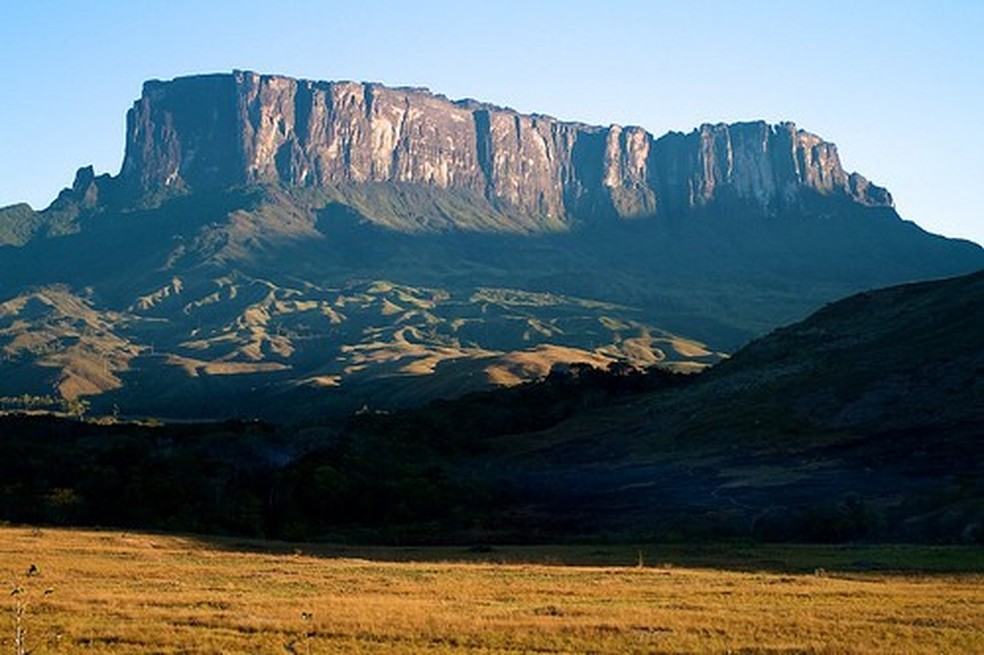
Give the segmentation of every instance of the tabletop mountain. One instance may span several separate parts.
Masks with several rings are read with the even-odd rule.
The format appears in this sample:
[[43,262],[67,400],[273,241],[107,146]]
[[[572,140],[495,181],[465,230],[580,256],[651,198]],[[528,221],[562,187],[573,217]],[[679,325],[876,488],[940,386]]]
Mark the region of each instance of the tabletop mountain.
[[788,123],[718,124],[657,138],[639,127],[598,127],[522,113],[471,100],[452,101],[424,90],[351,82],[316,82],[238,71],[148,82],[127,116],[126,152],[119,175],[98,175],[89,167],[43,212],[20,204],[0,210],[0,395],[83,398],[127,412],[189,416],[314,411],[397,404],[540,376],[559,362],[662,364],[691,370],[707,366],[746,341],[850,291],[971,271],[984,267],[984,254],[976,244],[933,236],[897,217],[889,192],[843,169],[835,146]]
[[[143,95],[127,115],[127,148],[119,183],[130,192],[145,193],[168,187],[197,190],[259,184],[321,187],[351,183],[409,183],[472,194],[529,225],[556,229],[572,221],[613,217],[676,216],[723,199],[742,201],[773,213],[797,202],[804,191],[836,195],[870,206],[892,206],[889,193],[842,169],[835,146],[788,123],[772,126],[761,122],[703,127],[690,135],[670,134],[658,139],[639,127],[597,127],[560,121],[546,116],[528,115],[472,101],[453,102],[420,89],[393,89],[370,83],[302,81],[238,71],[231,74],[146,83]],[[448,216],[454,226],[467,226],[460,216]]]

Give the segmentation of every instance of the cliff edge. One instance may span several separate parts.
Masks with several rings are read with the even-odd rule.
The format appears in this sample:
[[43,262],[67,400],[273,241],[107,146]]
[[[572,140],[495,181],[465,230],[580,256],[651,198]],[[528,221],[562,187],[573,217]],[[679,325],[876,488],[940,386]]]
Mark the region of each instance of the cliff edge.
[[119,180],[129,196],[165,190],[199,190],[258,184],[316,187],[385,182],[407,183],[474,194],[504,210],[545,220],[558,227],[575,221],[652,216],[672,218],[719,203],[737,203],[771,215],[796,206],[808,195],[837,196],[865,206],[892,206],[891,194],[857,174],[844,171],[834,145],[787,122],[772,126],[763,122],[704,125],[688,134],[671,133],[659,138],[638,127],[598,127],[517,112],[469,100],[456,102],[419,88],[391,88],[371,83],[310,81],[240,71],[145,82],[142,96],[127,113],[126,153]]

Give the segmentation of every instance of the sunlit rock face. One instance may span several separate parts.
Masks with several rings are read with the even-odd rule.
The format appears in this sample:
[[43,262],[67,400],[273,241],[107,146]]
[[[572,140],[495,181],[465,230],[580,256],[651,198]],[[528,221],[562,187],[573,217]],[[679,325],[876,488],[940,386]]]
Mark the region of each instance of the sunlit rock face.
[[788,123],[769,125],[763,122],[704,125],[688,134],[670,133],[658,139],[639,127],[597,127],[532,115],[469,100],[454,102],[423,89],[387,87],[373,83],[308,81],[241,71],[145,83],[142,96],[128,113],[126,155],[120,176],[123,187],[136,195],[168,188],[196,190],[250,184],[313,186],[381,182],[408,183],[475,193],[508,210],[564,224],[576,220],[682,215],[726,200],[773,213],[797,202],[805,192],[839,196],[864,205],[892,205],[888,192],[843,169],[835,146]]
[[768,126],[764,121],[732,124],[704,125],[689,134],[671,133],[655,141],[658,195],[671,213],[710,205],[723,200],[738,200],[771,213],[797,202],[805,191],[841,196],[867,206],[892,206],[892,199],[887,191],[870,183],[857,173],[848,174],[841,166],[836,146],[789,123]]

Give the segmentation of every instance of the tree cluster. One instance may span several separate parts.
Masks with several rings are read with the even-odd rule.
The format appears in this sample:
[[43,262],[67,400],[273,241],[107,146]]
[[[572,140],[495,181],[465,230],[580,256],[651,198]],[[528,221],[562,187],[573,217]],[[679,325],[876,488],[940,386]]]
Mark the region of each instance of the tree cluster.
[[31,409],[31,415],[13,411],[0,419],[0,519],[22,523],[132,527],[308,540],[349,533],[388,538],[395,533],[433,535],[435,526],[450,532],[479,528],[516,498],[494,471],[476,476],[474,463],[486,453],[497,436],[545,429],[577,413],[622,396],[685,383],[686,377],[659,370],[643,371],[616,365],[605,371],[578,365],[554,370],[545,380],[513,388],[484,392],[395,413],[361,413],[338,425],[311,420],[305,425],[281,426],[235,421],[206,424],[115,423],[103,424],[35,413],[37,409],[65,410],[79,418],[85,410],[69,412],[54,399],[21,398],[5,404],[7,410]]

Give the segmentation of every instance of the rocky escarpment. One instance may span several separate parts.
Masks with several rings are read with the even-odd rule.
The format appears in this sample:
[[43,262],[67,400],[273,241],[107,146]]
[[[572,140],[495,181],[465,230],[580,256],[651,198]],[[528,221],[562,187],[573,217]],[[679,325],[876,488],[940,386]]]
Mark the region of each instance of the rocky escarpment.
[[835,146],[788,123],[771,126],[764,122],[706,125],[688,134],[671,133],[658,139],[639,127],[597,127],[517,112],[472,101],[454,102],[426,90],[350,82],[315,82],[240,72],[148,82],[127,117],[126,157],[118,180],[129,194],[143,194],[166,188],[197,190],[247,184],[282,184],[292,186],[334,186],[354,183],[399,182],[473,193],[504,209],[547,219],[558,226],[570,221],[612,217],[673,216],[721,202],[739,202],[773,214],[799,202],[807,192],[838,196],[866,205],[891,205],[890,194],[859,176],[843,171]]
[[744,201],[766,210],[795,204],[805,189],[827,196],[842,196],[867,206],[892,206],[892,199],[888,191],[873,184],[857,173],[847,173],[841,166],[836,146],[787,122],[772,126],[759,122],[726,125],[704,125],[689,134],[671,133],[656,141],[654,166],[659,173],[655,178],[658,195],[668,213],[680,212],[726,200]]

